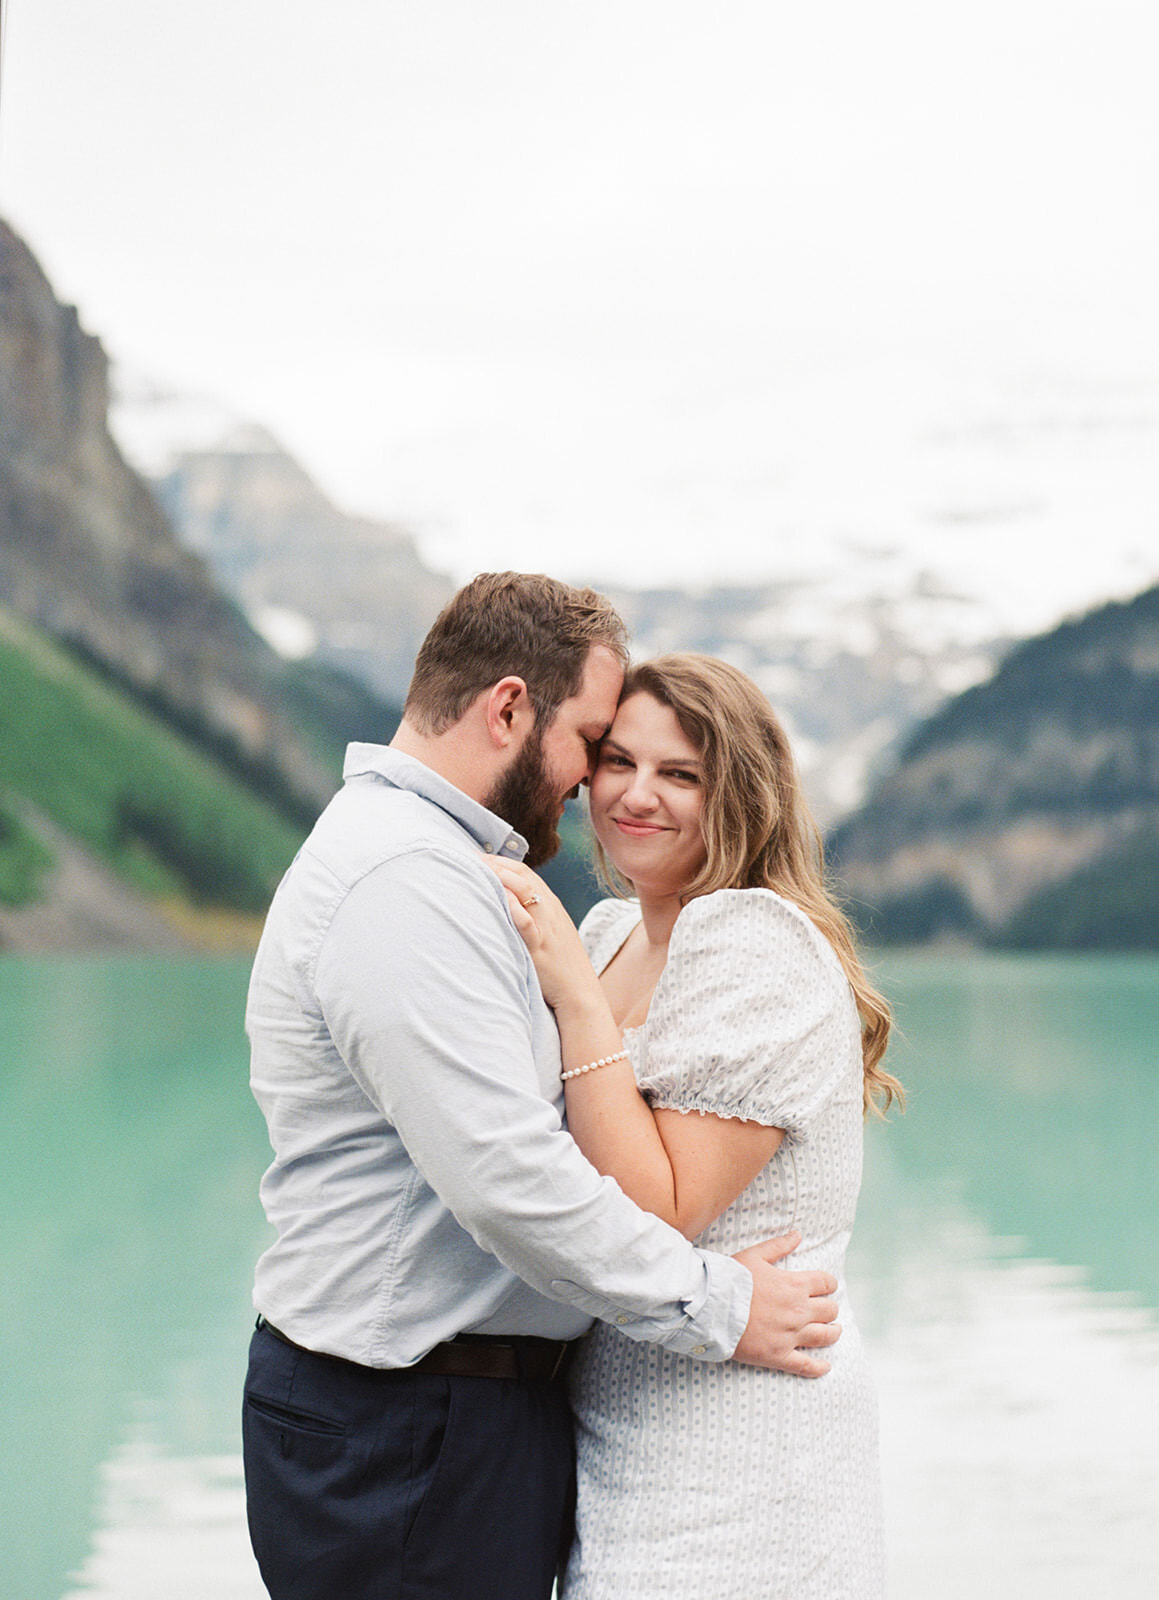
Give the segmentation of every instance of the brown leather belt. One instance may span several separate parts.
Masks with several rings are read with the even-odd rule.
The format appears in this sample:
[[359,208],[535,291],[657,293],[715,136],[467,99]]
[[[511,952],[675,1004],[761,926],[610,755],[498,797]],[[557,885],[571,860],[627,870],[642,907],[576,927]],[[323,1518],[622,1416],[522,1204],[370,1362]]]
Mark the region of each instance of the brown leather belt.
[[[497,1378],[534,1383],[552,1382],[564,1375],[573,1341],[556,1341],[534,1336],[510,1336],[460,1335],[454,1340],[439,1344],[410,1367],[394,1369],[368,1368],[328,1354],[322,1358],[355,1367],[362,1373],[372,1372],[387,1375],[414,1373],[432,1375]],[[297,1344],[260,1315],[256,1324],[284,1343],[307,1354],[322,1355]]]

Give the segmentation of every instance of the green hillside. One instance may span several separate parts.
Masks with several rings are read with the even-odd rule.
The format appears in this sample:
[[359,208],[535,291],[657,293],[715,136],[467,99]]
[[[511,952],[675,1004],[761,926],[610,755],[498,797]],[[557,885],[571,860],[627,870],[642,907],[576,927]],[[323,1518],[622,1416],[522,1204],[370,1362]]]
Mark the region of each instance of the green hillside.
[[0,901],[15,906],[37,898],[53,854],[37,833],[36,816],[42,814],[105,861],[124,880],[147,894],[249,912],[261,912],[305,832],[301,822],[256,794],[227,766],[13,613],[0,611]]
[[45,872],[54,864],[54,855],[42,842],[7,811],[0,809],[0,905],[19,906],[37,900]]
[[[51,847],[37,832],[36,818],[42,815],[93,852],[133,887],[157,898],[260,914],[313,820],[272,774],[244,761],[236,750],[157,705],[0,607],[0,904],[15,907],[37,901],[55,859]],[[325,671],[304,668],[295,686],[303,736],[314,740],[339,777],[341,750],[347,738],[390,739],[394,721],[368,692],[364,712],[354,717],[355,687]],[[546,873],[577,919],[601,893],[589,871],[584,824],[569,810],[562,827],[564,845]]]

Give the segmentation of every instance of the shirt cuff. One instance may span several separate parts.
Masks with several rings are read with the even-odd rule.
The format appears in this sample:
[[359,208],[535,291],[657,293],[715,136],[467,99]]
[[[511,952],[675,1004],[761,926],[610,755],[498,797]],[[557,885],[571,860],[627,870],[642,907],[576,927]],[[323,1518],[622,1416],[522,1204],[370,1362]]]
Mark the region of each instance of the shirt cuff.
[[656,1343],[673,1352],[709,1361],[729,1360],[747,1325],[753,1289],[753,1276],[743,1264],[729,1256],[697,1250],[703,1273],[703,1291],[681,1304],[682,1314],[675,1319],[642,1317],[639,1311],[616,1306],[569,1280],[553,1280],[550,1287],[554,1298],[579,1307],[613,1326],[628,1337],[638,1341]]
[[731,1357],[747,1325],[753,1292],[753,1276],[743,1264],[732,1257],[701,1250],[708,1287],[703,1303],[694,1313],[690,1313],[681,1326],[655,1341],[674,1352],[710,1361],[724,1361]]

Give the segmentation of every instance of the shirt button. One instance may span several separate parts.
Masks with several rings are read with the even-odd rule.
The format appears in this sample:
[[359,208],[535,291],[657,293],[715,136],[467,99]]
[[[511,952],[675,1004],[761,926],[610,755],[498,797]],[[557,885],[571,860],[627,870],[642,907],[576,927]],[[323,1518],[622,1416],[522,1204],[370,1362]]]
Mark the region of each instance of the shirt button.
[[703,1344],[699,1344],[694,1346],[691,1353],[698,1356],[706,1354],[707,1347]]
[[630,1317],[626,1314],[621,1313],[615,1318],[617,1325],[625,1325],[630,1322]]
[[495,853],[494,847],[490,842],[486,842],[483,847],[485,853],[490,854]]

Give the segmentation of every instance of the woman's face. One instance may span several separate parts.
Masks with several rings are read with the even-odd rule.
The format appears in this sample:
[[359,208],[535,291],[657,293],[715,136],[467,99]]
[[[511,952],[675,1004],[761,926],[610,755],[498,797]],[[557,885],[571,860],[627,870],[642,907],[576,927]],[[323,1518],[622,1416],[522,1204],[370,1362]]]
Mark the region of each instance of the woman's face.
[[616,869],[640,892],[678,894],[692,881],[704,863],[706,852],[701,827],[703,800],[703,764],[696,749],[681,728],[673,711],[642,690],[622,702],[601,748],[590,786],[590,810],[596,835]]

